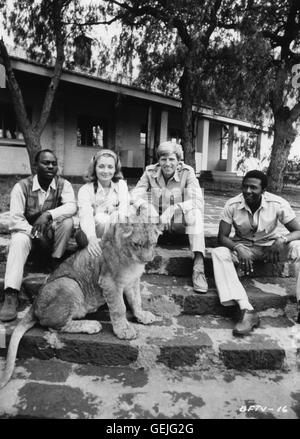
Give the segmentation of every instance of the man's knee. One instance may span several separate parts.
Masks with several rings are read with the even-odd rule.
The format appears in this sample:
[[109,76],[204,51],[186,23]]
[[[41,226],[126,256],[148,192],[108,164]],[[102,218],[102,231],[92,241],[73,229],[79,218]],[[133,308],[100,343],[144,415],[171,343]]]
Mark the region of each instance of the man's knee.
[[13,233],[11,237],[10,247],[17,247],[21,249],[30,249],[31,247],[31,240],[30,236],[24,233],[16,232],[18,233]]
[[68,232],[72,231],[73,227],[73,219],[71,218],[65,218],[59,225],[59,226],[64,232]]
[[211,249],[211,253],[214,258],[220,261],[229,260],[230,258],[230,262],[232,259],[230,250],[226,247],[222,247],[224,246],[220,247],[219,247]]
[[288,259],[294,262],[300,262],[300,240],[296,240],[289,243]]

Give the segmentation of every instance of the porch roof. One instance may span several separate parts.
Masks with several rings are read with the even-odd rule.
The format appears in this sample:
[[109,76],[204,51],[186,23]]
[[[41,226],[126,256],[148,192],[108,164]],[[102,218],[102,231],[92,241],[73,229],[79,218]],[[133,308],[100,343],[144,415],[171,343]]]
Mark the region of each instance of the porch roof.
[[[159,104],[175,108],[181,108],[181,103],[180,99],[156,92],[152,92],[144,89],[123,84],[104,79],[85,73],[76,71],[72,71],[64,69],[61,77],[61,81],[69,83],[93,88],[106,91],[113,93],[125,95],[153,103]],[[193,110],[206,119],[240,127],[246,129],[253,129],[268,132],[267,128],[254,125],[248,122],[220,115],[215,113],[213,108],[208,106],[194,106]],[[13,68],[18,71],[46,77],[51,77],[53,71],[53,67],[16,57],[11,57]]]

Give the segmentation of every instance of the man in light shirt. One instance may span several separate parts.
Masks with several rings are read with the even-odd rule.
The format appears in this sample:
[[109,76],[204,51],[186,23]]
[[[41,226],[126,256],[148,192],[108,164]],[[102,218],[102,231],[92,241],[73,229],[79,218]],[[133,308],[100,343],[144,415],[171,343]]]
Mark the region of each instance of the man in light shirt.
[[[226,202],[220,221],[218,239],[221,246],[212,250],[212,256],[215,280],[221,303],[226,306],[237,303],[241,311],[240,319],[233,330],[233,335],[240,336],[249,335],[252,330],[260,324],[260,319],[250,303],[246,292],[237,275],[234,264],[240,264],[246,276],[253,272],[253,260],[259,260],[276,264],[280,261],[288,260],[296,263],[296,296],[300,305],[300,225],[293,210],[288,202],[280,197],[265,191],[267,184],[267,176],[259,170],[252,170],[245,175],[242,182],[242,193]],[[289,233],[282,233],[279,227],[279,223],[283,224]],[[230,234],[233,225],[236,235],[231,239]],[[296,322],[300,323],[300,312]]]
[[18,296],[22,282],[25,263],[30,252],[33,247],[39,250],[42,258],[49,250],[52,257],[52,266],[58,265],[64,253],[73,229],[73,221],[72,217],[77,211],[76,201],[72,185],[66,180],[57,176],[58,167],[56,155],[50,150],[45,149],[38,152],[35,159],[36,165],[36,174],[19,181],[12,189],[10,200],[10,224],[11,238],[7,260],[4,284],[5,301],[0,311],[0,320],[5,321],[13,320],[17,316]]
[[132,201],[135,207],[147,209],[152,217],[158,216],[161,223],[165,224],[169,232],[174,233],[186,233],[188,236],[191,250],[194,256],[193,265],[193,273],[192,278],[194,291],[201,293],[206,293],[208,289],[207,283],[204,271],[204,258],[205,248],[203,215],[204,211],[204,202],[202,192],[197,179],[193,168],[183,162],[183,153],[181,145],[168,141],[160,144],[157,149],[158,163],[147,166],[144,173],[131,193]]

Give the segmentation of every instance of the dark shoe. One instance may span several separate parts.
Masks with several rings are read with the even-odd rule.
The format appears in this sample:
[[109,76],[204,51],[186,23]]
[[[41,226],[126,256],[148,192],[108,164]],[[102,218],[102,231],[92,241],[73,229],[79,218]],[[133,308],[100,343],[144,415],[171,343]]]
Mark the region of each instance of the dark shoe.
[[194,270],[193,273],[192,279],[193,283],[193,288],[195,292],[204,293],[206,293],[208,289],[208,286],[205,275],[202,271],[198,270]]
[[238,336],[244,336],[249,334],[254,328],[259,326],[260,322],[260,319],[258,315],[255,311],[256,310],[249,310],[243,309],[245,310],[241,310],[241,315],[240,319],[236,325],[233,330],[233,335]]
[[52,272],[56,270],[63,261],[63,259],[61,258],[56,258],[52,257],[49,262],[49,266],[50,272]]
[[4,322],[10,321],[13,320],[17,317],[18,297],[18,293],[20,293],[16,290],[11,288],[7,288],[4,292],[5,296],[4,302],[1,309],[0,314],[0,320]]
[[296,321],[299,325],[300,323],[300,312],[299,310],[298,316]]

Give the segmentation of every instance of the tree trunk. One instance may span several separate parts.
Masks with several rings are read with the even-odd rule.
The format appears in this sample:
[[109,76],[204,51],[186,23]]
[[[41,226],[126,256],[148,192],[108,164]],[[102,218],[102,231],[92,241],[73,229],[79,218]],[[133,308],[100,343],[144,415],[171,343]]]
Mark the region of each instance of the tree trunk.
[[291,145],[296,138],[297,132],[292,125],[292,121],[290,116],[291,112],[286,106],[279,111],[275,117],[274,130],[274,139],[271,154],[271,158],[267,174],[268,178],[268,187],[271,192],[281,192],[283,187],[283,181],[284,171],[290,151]]
[[32,174],[33,172],[34,174],[35,166],[35,157],[38,151],[42,149],[40,139],[40,135],[37,134],[31,131],[30,133],[25,133],[24,138],[29,159]]
[[193,113],[192,109],[193,105],[193,99],[192,101],[193,94],[192,79],[190,69],[187,67],[185,67],[183,74],[179,82],[179,86],[181,94],[182,106],[182,112],[181,116],[182,124],[182,144],[184,152],[184,161],[195,169],[195,149],[193,139]]

